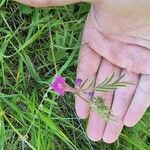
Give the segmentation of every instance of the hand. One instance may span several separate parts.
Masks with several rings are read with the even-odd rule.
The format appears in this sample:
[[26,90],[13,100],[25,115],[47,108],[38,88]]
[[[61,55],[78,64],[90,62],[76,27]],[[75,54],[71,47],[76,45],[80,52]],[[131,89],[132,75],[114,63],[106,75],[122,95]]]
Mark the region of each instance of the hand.
[[[105,102],[107,106],[111,107],[112,111],[110,112],[115,116],[116,122],[110,122],[106,123],[96,112],[91,112],[89,113],[89,109],[87,105],[84,101],[77,97],[76,100],[76,111],[79,117],[84,119],[89,116],[89,121],[87,131],[89,138],[94,141],[97,141],[101,139],[108,143],[111,143],[115,141],[119,135],[124,125],[128,126],[132,126],[138,122],[150,104],[149,96],[150,86],[150,75],[139,75],[139,73],[144,74],[150,74],[150,50],[150,42],[149,13],[149,1],[139,2],[138,0],[130,1],[129,0],[125,1],[119,0],[115,1],[111,0],[103,1],[105,0],[94,0],[93,4],[86,23],[84,31],[82,43],[82,47],[80,52],[78,69],[77,71],[77,75],[79,78],[92,80],[96,77],[96,85],[102,80],[114,73],[119,75],[122,71],[126,73],[124,80],[134,82],[135,86],[117,90],[114,92],[107,94],[100,94],[95,92],[95,95],[102,96],[105,98]],[[38,2],[34,0],[17,0],[20,2],[34,6],[38,7],[40,6],[57,5],[61,5],[62,1],[61,0],[49,1],[39,0]],[[66,0],[63,4],[78,2],[81,0]],[[135,73],[128,72],[130,71]]]
[[[117,74],[116,78],[121,73],[125,73],[125,77],[121,80],[128,82],[134,83],[134,86],[131,86],[119,89],[114,92],[104,94],[97,92],[94,93],[94,97],[101,96],[105,99],[105,104],[111,109],[111,113],[114,117],[115,121],[111,121],[107,122],[96,112],[91,111],[89,114],[89,108],[86,102],[77,96],[75,105],[76,107],[76,111],[79,117],[83,119],[89,118],[87,130],[88,137],[93,141],[98,141],[102,139],[107,143],[111,143],[115,141],[118,137],[122,130],[124,125],[130,127],[136,124],[141,118],[150,104],[149,94],[150,90],[150,75],[141,75],[134,73],[129,72],[114,65],[109,62],[104,58],[99,55],[93,50],[86,45],[84,45],[81,49],[79,58],[79,62],[77,74],[77,78],[81,78],[83,81],[89,79],[87,85],[96,78],[96,86],[108,77],[113,73]],[[81,96],[87,99],[87,96],[83,95]]]
[[[150,46],[149,38],[147,33],[148,29],[145,25],[141,20],[145,20],[134,16],[134,21],[129,17],[127,12],[121,12],[109,9],[105,6],[93,5],[89,14],[84,30],[82,43],[82,47],[80,52],[78,68],[77,73],[77,78],[81,78],[83,80],[90,79],[89,83],[96,78],[96,83],[97,85],[113,73],[118,75],[122,72],[126,74],[125,78],[122,80],[129,82],[134,82],[135,86],[128,87],[119,89],[114,92],[106,94],[102,94],[95,92],[94,97],[101,96],[105,97],[105,102],[108,107],[111,107],[111,114],[115,117],[115,121],[104,122],[104,119],[95,112],[90,112],[89,114],[89,109],[87,105],[83,100],[78,97],[76,99],[76,111],[79,117],[84,119],[89,117],[88,125],[87,130],[88,135],[91,140],[96,141],[103,139],[104,142],[110,143],[114,142],[118,137],[124,125],[130,127],[136,124],[141,118],[150,104],[149,94],[150,92],[150,75],[141,75],[137,73],[150,73],[148,67],[150,62],[148,62],[150,57],[149,44]],[[138,23],[142,25],[139,26],[134,26],[136,23],[135,19],[139,19]],[[87,98],[84,94],[83,98]],[[108,11],[103,10],[104,6],[106,10]],[[132,73],[126,70],[133,71]],[[122,68],[126,68],[128,70],[122,69]],[[123,19],[121,13],[123,13]],[[112,65],[114,64],[118,66]]]

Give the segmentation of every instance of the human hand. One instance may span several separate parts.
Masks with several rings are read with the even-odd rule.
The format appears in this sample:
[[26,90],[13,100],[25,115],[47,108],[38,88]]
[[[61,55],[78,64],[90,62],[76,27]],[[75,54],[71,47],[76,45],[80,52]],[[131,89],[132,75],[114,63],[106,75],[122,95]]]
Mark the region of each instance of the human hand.
[[[88,135],[91,140],[97,141],[101,139],[108,143],[110,143],[116,140],[120,133],[124,124],[127,126],[132,126],[138,122],[146,110],[150,103],[150,101],[148,98],[148,94],[150,90],[149,75],[140,75],[135,73],[150,74],[149,64],[150,65],[149,55],[150,55],[149,47],[150,49],[149,35],[147,34],[149,30],[148,23],[149,25],[149,14],[143,10],[141,14],[136,15],[139,11],[140,7],[133,9],[131,8],[134,6],[132,2],[126,1],[125,9],[123,9],[123,5],[121,0],[118,1],[117,5],[115,6],[113,1],[110,0],[106,2],[101,1],[93,4],[87,21],[85,26],[82,43],[82,46],[79,59],[79,64],[77,74],[78,77],[84,79],[92,79],[96,78],[97,83],[99,82],[114,72],[119,75],[122,68],[128,69],[121,71],[126,73],[124,80],[130,81],[135,83],[135,86],[117,90],[114,92],[107,94],[100,94],[96,93],[94,94],[100,96],[102,95],[105,99],[106,104],[112,108],[112,112],[111,113],[115,116],[116,122],[110,122],[106,123],[96,112],[90,112],[88,128],[87,129]],[[89,109],[86,103],[80,99],[76,97],[76,109],[77,113],[80,118],[87,118],[89,114]],[[47,2],[49,1],[39,1],[31,0],[33,1],[18,0],[18,1],[35,6],[60,5],[62,1],[58,0]],[[63,4],[71,3],[75,2],[79,2],[79,0],[65,0]],[[132,17],[132,9],[135,13]],[[127,70],[134,72],[133,74]],[[115,9],[116,6],[120,9]],[[102,56],[106,58],[102,58]],[[114,64],[118,66],[114,66]],[[109,60],[110,62],[106,61]]]
[[[93,141],[97,141],[102,140],[107,143],[112,143],[117,139],[120,134],[122,130],[124,125],[130,127],[136,124],[141,118],[150,104],[149,94],[150,88],[150,75],[141,75],[134,73],[129,72],[114,65],[109,62],[104,58],[99,55],[93,50],[86,45],[81,48],[79,59],[79,63],[77,73],[77,78],[84,80],[88,79],[88,81],[85,86],[85,87],[95,79],[96,79],[96,85],[98,85],[113,73],[115,73],[117,79],[121,73],[125,73],[125,77],[121,81],[134,83],[134,85],[125,87],[124,88],[120,88],[115,91],[108,93],[103,93],[95,92],[93,97],[103,97],[105,101],[106,106],[111,109],[111,115],[113,115],[113,120],[106,122],[97,112],[91,111],[88,105],[84,100],[79,97],[76,97],[76,101],[75,105],[77,114],[80,118],[84,119],[88,118],[88,122],[87,131],[88,137]],[[81,95],[84,99],[88,99],[87,95]]]
[[[76,110],[79,117],[84,119],[89,117],[88,125],[87,130],[88,135],[91,140],[96,141],[103,139],[104,142],[110,143],[114,142],[118,137],[124,125],[130,127],[136,124],[141,118],[150,104],[149,96],[150,90],[150,75],[148,75],[150,72],[150,64],[149,60],[150,56],[150,36],[149,38],[150,28],[147,26],[150,21],[145,19],[149,16],[146,13],[142,12],[141,17],[138,12],[138,15],[129,16],[132,15],[127,11],[122,9],[118,10],[99,4],[91,6],[92,7],[85,25],[83,36],[82,45],[79,58],[79,63],[77,73],[77,78],[81,78],[83,80],[89,79],[92,80],[96,78],[96,83],[97,85],[113,73],[118,74],[123,73],[122,72],[126,74],[124,81],[128,82],[132,81],[135,85],[131,87],[122,88],[115,91],[115,92],[104,94],[95,92],[94,97],[101,96],[105,97],[105,102],[107,106],[111,108],[111,114],[115,117],[115,121],[111,121],[107,122],[100,116],[95,112],[89,112],[89,108],[87,104],[81,99],[77,97],[76,100]],[[118,2],[117,5],[118,8]]]

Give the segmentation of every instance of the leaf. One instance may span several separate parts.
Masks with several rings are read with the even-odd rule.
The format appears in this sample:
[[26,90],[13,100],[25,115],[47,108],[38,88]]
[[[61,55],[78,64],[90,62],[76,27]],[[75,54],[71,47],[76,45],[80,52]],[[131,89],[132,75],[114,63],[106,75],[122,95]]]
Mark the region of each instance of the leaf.
[[32,11],[33,11],[31,7],[24,5],[20,4],[19,7],[20,10],[22,14],[28,15],[32,13]]
[[102,84],[101,82],[97,87],[101,87],[101,86],[109,84],[114,78],[114,73],[109,77],[107,77],[103,82],[102,80]]
[[40,82],[42,82],[42,80],[39,75],[35,68],[34,67],[33,63],[32,63],[30,58],[29,57],[25,52],[26,51],[22,51],[22,54],[21,52],[22,56],[21,54],[22,58],[24,62],[28,68],[32,76],[35,80],[35,81]]
[[113,83],[118,82],[125,76],[125,73],[123,74]]
[[[3,150],[4,149],[5,135],[5,128],[3,115],[3,111],[4,110],[0,109],[0,149]],[[1,105],[0,107],[1,109]]]
[[0,7],[2,7],[6,1],[5,0],[1,0],[0,5]]
[[114,78],[115,74],[113,73],[111,76],[106,78],[99,86],[105,85],[110,83]]
[[[64,50],[58,49],[60,50],[56,49],[54,50],[55,60],[58,61],[68,56],[68,53]],[[51,50],[48,52],[48,59],[49,61],[53,61],[52,53]]]
[[107,121],[111,119],[112,115],[110,113],[110,109],[106,106],[104,102],[104,98],[102,97],[95,97],[97,98],[94,97],[90,102],[89,100],[89,105],[91,109],[99,113],[100,116]]
[[8,43],[9,42],[7,42],[3,43],[3,44],[0,48],[0,61],[2,61],[4,56],[4,54],[6,50]]
[[114,81],[114,79],[115,75],[113,73],[112,75],[104,80],[104,81],[94,88],[94,91],[105,92],[109,92],[113,90],[117,89],[121,87],[126,87],[128,85],[133,85],[133,84],[126,82],[121,82],[121,79],[126,75],[124,74],[119,77],[119,78]]
[[96,79],[94,79],[89,85],[87,88],[88,90],[90,87],[94,87],[96,82]]
[[89,80],[87,79],[81,84],[80,89],[82,89],[87,82]]

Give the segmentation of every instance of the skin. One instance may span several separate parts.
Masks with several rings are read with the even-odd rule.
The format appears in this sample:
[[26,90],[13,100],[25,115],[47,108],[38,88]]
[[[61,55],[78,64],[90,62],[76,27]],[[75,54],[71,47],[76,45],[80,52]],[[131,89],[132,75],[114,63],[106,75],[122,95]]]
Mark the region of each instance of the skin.
[[[121,88],[108,94],[94,92],[94,96],[104,96],[106,105],[111,108],[111,114],[115,116],[115,121],[110,121],[108,122],[104,121],[102,117],[95,112],[89,110],[87,103],[78,97],[77,96],[75,104],[77,115],[82,119],[88,118],[87,135],[93,141],[97,141],[102,140],[107,143],[112,143],[119,137],[124,125],[130,127],[134,126],[141,118],[150,104],[149,94],[150,92],[150,47],[150,10],[150,1],[146,0],[115,0],[115,4],[113,0],[95,0],[91,1],[89,0],[85,2],[91,2],[92,6],[85,24],[82,41],[77,72],[77,78],[81,78],[83,80],[89,79],[89,82],[96,78],[96,84],[98,84],[113,73],[118,77],[121,73],[125,73],[127,75],[121,80],[135,83],[134,86],[130,86],[125,88]],[[80,2],[80,0],[17,0],[18,2],[37,7],[55,6]],[[85,98],[88,98],[84,95],[81,95]]]

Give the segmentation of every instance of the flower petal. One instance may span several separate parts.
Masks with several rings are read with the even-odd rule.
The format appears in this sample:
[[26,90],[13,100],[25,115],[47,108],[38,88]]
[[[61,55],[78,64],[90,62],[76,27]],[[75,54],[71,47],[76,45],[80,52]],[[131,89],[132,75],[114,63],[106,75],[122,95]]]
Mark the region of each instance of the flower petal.
[[66,83],[64,78],[60,76],[57,76],[54,81],[51,85],[52,89],[56,91],[54,92],[57,92],[59,95],[64,96],[65,89],[65,85]]

